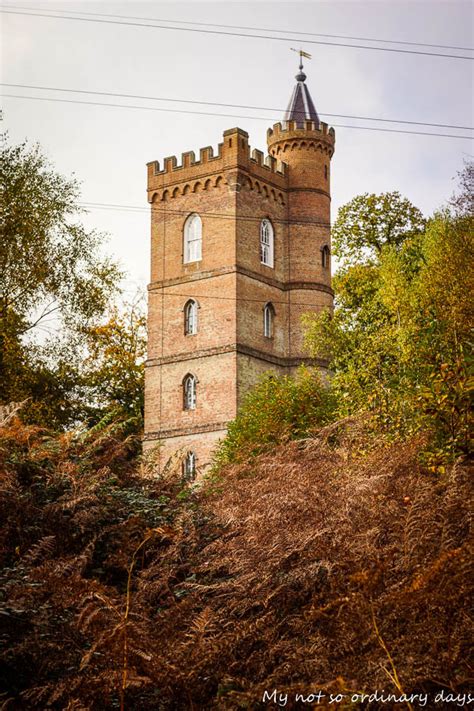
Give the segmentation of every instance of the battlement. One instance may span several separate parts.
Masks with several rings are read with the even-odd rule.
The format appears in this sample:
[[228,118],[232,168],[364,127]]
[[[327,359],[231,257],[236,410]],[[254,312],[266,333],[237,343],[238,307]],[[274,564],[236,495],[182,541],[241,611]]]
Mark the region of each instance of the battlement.
[[163,158],[163,168],[160,168],[160,164],[157,160],[147,163],[148,173],[156,176],[162,174],[169,173],[194,166],[206,164],[214,161],[218,161],[222,159],[222,153],[223,143],[218,144],[217,155],[215,155],[212,146],[208,146],[204,147],[199,150],[199,160],[196,160],[195,151],[184,152],[181,156],[181,161],[179,164],[176,156],[171,156]]
[[335,137],[335,132],[333,128],[329,128],[327,123],[321,122],[320,125],[312,121],[305,121],[304,127],[297,127],[296,121],[289,121],[287,122],[279,122],[267,130],[267,143],[270,154],[278,159],[285,159],[285,151],[289,148],[309,149],[320,150],[331,157],[334,153]]
[[242,129],[236,127],[223,132],[223,142],[218,144],[217,154],[210,145],[199,149],[199,159],[193,150],[182,153],[180,163],[175,155],[164,158],[162,168],[157,160],[147,164],[148,174],[148,190],[154,190],[178,182],[200,178],[211,173],[216,173],[233,168],[241,168],[255,174],[264,179],[270,176],[284,187],[286,172],[286,165],[270,155],[265,156],[263,152],[257,149],[251,149],[248,143],[248,133]]
[[304,128],[297,127],[296,121],[289,121],[287,122],[279,122],[267,130],[267,140],[273,142],[277,140],[284,140],[290,137],[303,137],[309,134],[314,134],[314,136],[319,138],[324,137],[335,139],[335,133],[334,128],[328,127],[327,123],[321,122],[319,126],[314,121],[304,121]]

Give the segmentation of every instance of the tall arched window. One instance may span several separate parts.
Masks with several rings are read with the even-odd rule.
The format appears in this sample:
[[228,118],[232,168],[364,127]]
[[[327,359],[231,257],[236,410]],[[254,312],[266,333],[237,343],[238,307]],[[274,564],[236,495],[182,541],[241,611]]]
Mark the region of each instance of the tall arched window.
[[184,331],[185,335],[195,335],[198,330],[198,305],[196,301],[191,299],[185,304],[184,311]]
[[183,259],[184,263],[200,261],[202,257],[202,222],[200,216],[194,213],[189,216],[186,221],[184,227],[184,250]]
[[260,231],[260,255],[261,263],[265,265],[273,268],[274,264],[274,231],[270,220],[266,219],[261,220]]
[[329,268],[330,262],[330,250],[328,246],[324,245],[321,249],[321,259],[322,267],[325,268]]
[[265,337],[269,338],[273,337],[274,324],[275,310],[271,303],[267,303],[264,308],[263,315],[263,332]]
[[183,462],[183,478],[187,481],[194,481],[196,474],[196,456],[193,451],[189,451],[186,456]]
[[197,381],[195,375],[189,374],[184,377],[183,383],[183,409],[188,410],[192,410],[196,408],[196,387]]

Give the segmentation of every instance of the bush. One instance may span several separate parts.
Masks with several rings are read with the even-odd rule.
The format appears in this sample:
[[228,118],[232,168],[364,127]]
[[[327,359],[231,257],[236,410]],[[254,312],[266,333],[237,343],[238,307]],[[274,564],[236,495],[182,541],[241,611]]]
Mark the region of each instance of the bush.
[[234,421],[229,424],[227,435],[218,448],[215,458],[216,468],[228,463],[242,460],[268,450],[277,443],[304,437],[311,431],[330,420],[332,411],[332,398],[330,390],[323,385],[319,374],[316,370],[301,366],[295,377],[283,376],[278,377],[270,373],[266,374],[252,391],[248,393]]
[[[0,704],[7,709],[85,708],[73,700],[80,696],[87,709],[117,708],[124,652],[127,643],[134,649],[143,645],[143,631],[136,628],[135,608],[129,615],[126,603],[134,589],[137,574],[149,563],[152,550],[158,558],[163,538],[178,512],[185,507],[177,498],[181,484],[141,478],[138,456],[141,446],[135,419],[109,419],[88,430],[59,434],[34,426],[26,426],[13,417],[0,424],[0,635],[2,651],[0,655]],[[128,679],[133,675],[135,653],[129,650],[127,659]],[[90,661],[104,662],[93,668]]]

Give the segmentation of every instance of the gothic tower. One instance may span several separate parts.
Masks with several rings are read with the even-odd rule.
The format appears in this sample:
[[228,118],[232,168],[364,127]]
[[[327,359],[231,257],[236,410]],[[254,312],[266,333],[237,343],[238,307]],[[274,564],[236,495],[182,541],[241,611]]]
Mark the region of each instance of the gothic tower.
[[300,363],[308,361],[303,348],[301,314],[332,307],[330,260],[330,164],[335,142],[334,130],[319,120],[301,68],[283,121],[267,131],[268,156],[248,145],[248,134],[239,127],[225,131],[216,156],[211,147],[201,148],[198,161],[193,152],[183,153],[180,166],[175,157],[165,158],[163,170],[156,161],[148,164],[148,198],[151,205],[151,279],[149,287],[148,352],[145,395],[145,449],[160,443],[160,467],[170,460],[191,478],[208,464],[213,447],[225,433],[227,423],[234,418],[244,396],[264,372],[292,373]]

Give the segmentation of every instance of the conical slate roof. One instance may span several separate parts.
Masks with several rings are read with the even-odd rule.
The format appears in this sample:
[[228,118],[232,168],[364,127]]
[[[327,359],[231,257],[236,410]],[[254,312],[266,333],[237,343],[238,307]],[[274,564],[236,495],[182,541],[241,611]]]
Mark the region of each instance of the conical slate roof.
[[296,77],[297,83],[294,89],[284,116],[284,121],[295,121],[297,128],[304,128],[304,121],[313,121],[319,129],[320,120],[308,89],[305,83],[306,74],[302,71],[303,67],[300,63],[300,70]]

